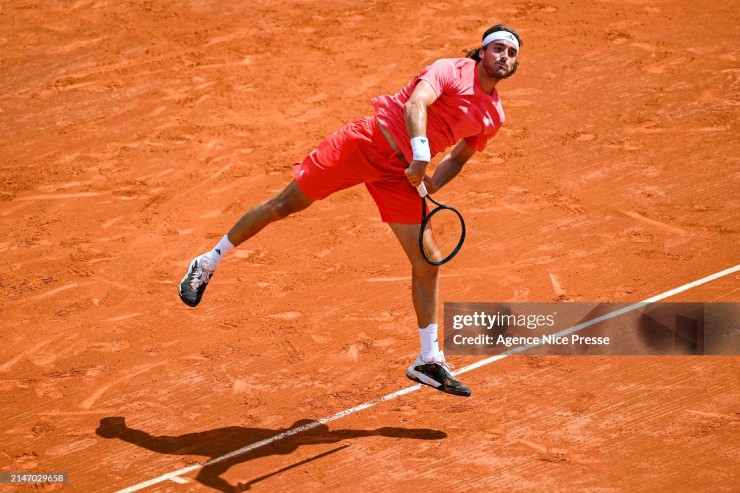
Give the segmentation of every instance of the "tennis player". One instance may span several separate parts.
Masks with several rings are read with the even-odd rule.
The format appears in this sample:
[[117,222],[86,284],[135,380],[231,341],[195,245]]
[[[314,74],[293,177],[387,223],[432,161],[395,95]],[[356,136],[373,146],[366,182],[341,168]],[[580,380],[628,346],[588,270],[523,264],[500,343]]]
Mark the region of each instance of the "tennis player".
[[[438,344],[438,267],[427,264],[418,247],[422,203],[416,189],[423,181],[430,193],[436,192],[456,176],[476,151],[481,151],[504,123],[504,114],[496,87],[500,81],[514,74],[518,66],[517,57],[524,42],[514,30],[500,23],[484,31],[481,47],[469,52],[467,58],[440,59],[428,66],[397,94],[372,98],[375,115],[360,118],[327,137],[316,149],[294,166],[294,180],[281,192],[247,211],[212,250],[193,259],[179,286],[179,297],[192,308],[198,305],[209,282],[225,255],[272,223],[304,209],[335,192],[363,183],[376,203],[382,220],[388,223],[408,257],[412,271],[412,299],[418,323],[421,346],[420,354],[407,370],[407,378],[450,394],[470,396],[470,389],[454,378]],[[442,159],[431,178],[425,174],[431,158],[451,146],[452,150]]]

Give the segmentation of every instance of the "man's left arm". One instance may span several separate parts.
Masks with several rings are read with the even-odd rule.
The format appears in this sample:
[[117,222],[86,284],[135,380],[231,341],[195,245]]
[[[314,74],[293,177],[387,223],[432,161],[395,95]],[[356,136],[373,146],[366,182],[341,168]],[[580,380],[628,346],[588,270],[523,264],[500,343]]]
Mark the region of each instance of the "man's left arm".
[[456,145],[451,152],[446,155],[436,168],[432,177],[426,176],[424,180],[427,190],[430,194],[434,193],[458,175],[465,163],[475,154],[475,150],[466,144],[465,140],[461,140]]

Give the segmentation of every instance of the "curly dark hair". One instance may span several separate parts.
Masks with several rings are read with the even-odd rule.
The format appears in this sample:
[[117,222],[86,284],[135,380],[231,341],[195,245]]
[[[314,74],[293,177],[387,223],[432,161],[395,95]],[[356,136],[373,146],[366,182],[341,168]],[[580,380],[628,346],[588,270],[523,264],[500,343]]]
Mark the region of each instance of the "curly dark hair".
[[[482,40],[491,33],[498,31],[506,31],[512,34],[517,38],[520,48],[524,46],[524,41],[515,30],[503,24],[496,24],[485,31],[482,36]],[[480,62],[480,51],[484,46],[480,46],[474,49],[468,49],[464,50],[468,58],[475,60],[476,62]],[[510,75],[513,75],[519,65],[517,61]]]

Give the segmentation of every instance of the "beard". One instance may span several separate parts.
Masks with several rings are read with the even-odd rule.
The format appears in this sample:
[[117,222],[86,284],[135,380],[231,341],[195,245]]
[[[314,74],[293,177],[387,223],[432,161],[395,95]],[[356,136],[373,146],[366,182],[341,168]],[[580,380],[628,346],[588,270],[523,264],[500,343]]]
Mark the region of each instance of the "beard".
[[515,73],[518,67],[518,61],[515,61],[513,67],[509,68],[508,64],[500,65],[497,60],[494,60],[492,56],[488,57],[484,56],[480,61],[486,74],[493,79],[502,80],[509,78]]
[[511,77],[514,73],[516,69],[516,65],[510,69],[508,66],[504,67],[498,64],[493,64],[487,71],[489,76],[498,80],[503,80]]

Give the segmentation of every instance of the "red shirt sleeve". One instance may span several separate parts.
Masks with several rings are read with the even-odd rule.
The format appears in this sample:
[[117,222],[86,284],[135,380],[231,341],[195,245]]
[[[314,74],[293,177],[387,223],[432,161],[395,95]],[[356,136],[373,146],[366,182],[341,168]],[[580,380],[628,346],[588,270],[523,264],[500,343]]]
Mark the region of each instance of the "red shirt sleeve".
[[419,80],[424,80],[430,84],[438,97],[446,92],[455,91],[457,84],[454,82],[457,80],[456,75],[457,68],[451,59],[441,59],[436,61],[425,69],[419,76]]

